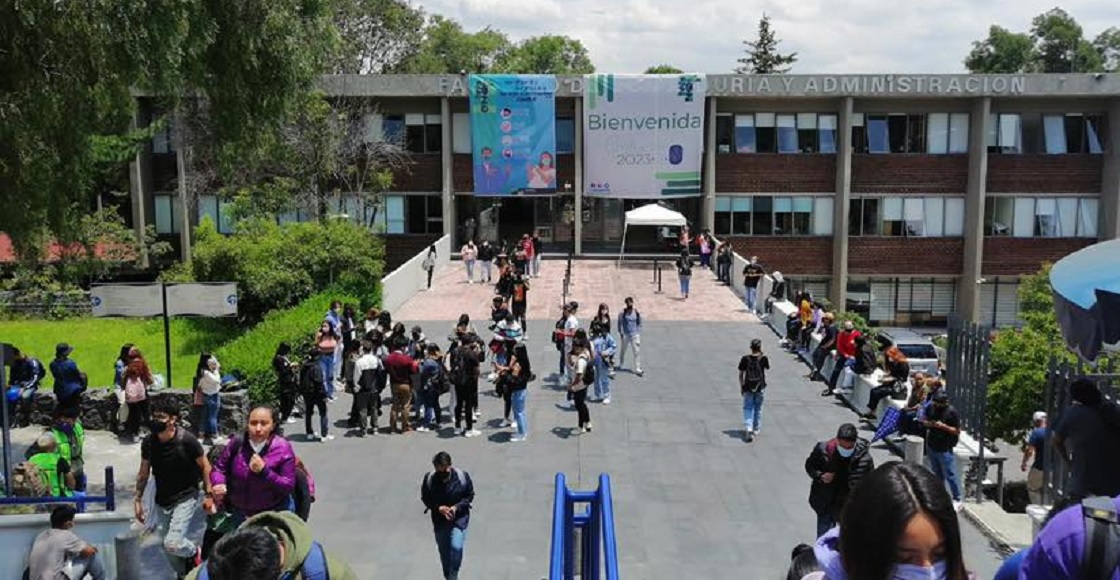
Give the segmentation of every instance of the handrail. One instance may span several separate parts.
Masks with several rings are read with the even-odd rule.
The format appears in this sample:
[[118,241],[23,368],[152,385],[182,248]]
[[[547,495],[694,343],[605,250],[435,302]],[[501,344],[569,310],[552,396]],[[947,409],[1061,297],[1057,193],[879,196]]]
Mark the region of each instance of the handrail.
[[615,534],[613,504],[609,475],[603,472],[600,476],[599,488],[601,516],[605,571],[606,580],[619,580],[617,541]]
[[116,511],[114,470],[112,466],[105,466],[105,472],[106,490],[105,495],[100,496],[76,495],[72,496],[22,497],[0,497],[0,505],[42,505],[65,504],[75,504],[78,513],[84,513],[86,504],[95,503],[104,503],[107,511]]
[[553,518],[552,541],[550,559],[550,579],[559,579],[564,578],[564,563],[566,559],[564,552],[566,544],[564,540],[566,521],[566,502],[567,490],[565,476],[562,472],[555,475],[555,490],[553,512]]
[[[552,541],[550,556],[549,580],[572,580],[576,575],[576,550],[579,550],[581,568],[578,573],[582,580],[598,580],[605,570],[605,580],[618,580],[619,574],[612,499],[609,474],[600,474],[598,488],[593,491],[571,491],[566,485],[566,479],[563,473],[557,473],[555,480],[556,490],[554,497]],[[576,503],[588,504],[587,509],[576,513],[574,507]],[[575,544],[576,528],[582,532],[580,545]]]

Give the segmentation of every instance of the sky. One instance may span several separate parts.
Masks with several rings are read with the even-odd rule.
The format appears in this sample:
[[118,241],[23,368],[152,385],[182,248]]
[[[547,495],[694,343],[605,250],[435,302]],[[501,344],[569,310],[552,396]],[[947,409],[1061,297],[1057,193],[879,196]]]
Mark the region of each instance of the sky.
[[[974,40],[984,39],[991,24],[998,24],[1013,31],[1029,31],[1031,18],[1056,6],[1051,0],[784,0],[413,0],[414,5],[458,20],[471,32],[490,25],[516,40],[543,34],[563,34],[583,41],[598,72],[637,73],[654,64],[669,63],[688,72],[731,73],[743,51],[742,40],[756,37],[758,18],[767,13],[781,41],[779,51],[799,53],[792,73],[966,73],[962,63]],[[1081,24],[1090,40],[1107,27],[1120,25],[1120,2],[1101,0],[1067,0],[1061,6]]]

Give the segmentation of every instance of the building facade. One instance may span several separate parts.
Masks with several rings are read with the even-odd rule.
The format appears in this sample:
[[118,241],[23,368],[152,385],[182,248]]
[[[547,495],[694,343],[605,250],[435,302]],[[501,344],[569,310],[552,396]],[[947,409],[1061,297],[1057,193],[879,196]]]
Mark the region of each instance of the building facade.
[[[880,324],[941,325],[951,311],[979,321],[1003,325],[1017,322],[1017,278],[1094,242],[1120,235],[1120,74],[1033,74],[1029,75],[707,75],[702,195],[663,200],[696,224],[733,243],[739,254],[756,255],[769,270],[781,270],[795,287],[806,287]],[[355,198],[339,198],[337,212],[364,221],[376,209],[378,225],[390,236],[451,236],[461,244],[467,220],[473,218],[475,238],[510,239],[537,231],[551,250],[581,254],[618,253],[625,211],[650,201],[586,197],[582,173],[582,76],[558,76],[556,99],[557,190],[553,197],[501,198],[474,196],[467,78],[462,75],[357,75],[323,77],[322,88],[334,98],[367,100],[376,107],[365,123],[372,138],[399,137],[411,154],[409,167],[395,173],[393,186],[377,208],[363,208]],[[161,235],[176,236],[201,215],[210,215],[224,231],[231,227],[216,196],[200,196],[196,206],[184,211],[175,186],[181,159],[168,134],[157,136],[133,166],[133,218],[138,227],[152,222]],[[646,252],[659,246],[656,232],[629,232],[626,247]],[[155,115],[141,106],[137,123],[144,125]],[[298,212],[281,219],[306,219]]]

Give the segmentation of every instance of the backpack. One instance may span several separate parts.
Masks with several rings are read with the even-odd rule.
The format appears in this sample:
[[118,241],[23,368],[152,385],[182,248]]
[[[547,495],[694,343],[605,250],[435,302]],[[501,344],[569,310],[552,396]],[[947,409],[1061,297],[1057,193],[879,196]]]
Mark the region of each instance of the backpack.
[[595,382],[596,378],[595,371],[595,366],[589,357],[585,369],[581,378],[584,385],[591,385]]
[[[330,580],[330,574],[327,565],[327,559],[322,545],[316,541],[312,540],[311,547],[303,562],[297,570],[298,577],[304,580]],[[209,580],[207,565],[204,561],[198,568],[197,580]]]
[[440,364],[436,375],[428,378],[428,382],[425,386],[425,390],[435,392],[441,395],[448,393],[450,390],[450,383],[446,369]]
[[143,401],[147,398],[146,386],[139,377],[132,377],[126,381],[124,390],[125,392],[125,399],[127,403],[135,403]]
[[740,388],[745,392],[755,393],[761,391],[765,386],[765,377],[764,370],[761,363],[761,357],[757,357],[752,355],[746,355],[745,379]]
[[1085,530],[1084,552],[1081,564],[1081,578],[1088,580],[1108,580],[1112,578],[1120,562],[1120,520],[1111,497],[1096,496],[1083,499],[1081,504]]
[[691,261],[683,259],[678,259],[678,271],[679,275],[684,276],[691,276]]
[[47,476],[37,465],[28,461],[23,461],[13,467],[11,475],[11,492],[13,497],[46,497],[51,495]]
[[566,322],[566,317],[562,316],[555,324],[552,338],[552,342],[556,345],[556,349],[562,351],[564,346],[565,338],[563,331],[565,330]]
[[322,370],[317,361],[307,361],[301,366],[300,373],[300,389],[303,394],[311,395],[321,393],[325,394],[323,382],[323,375]]
[[[453,468],[451,471],[456,475],[456,478],[461,487],[465,487],[467,484],[467,474],[461,470]],[[425,474],[422,484],[422,491],[426,494],[431,493],[431,472]]]

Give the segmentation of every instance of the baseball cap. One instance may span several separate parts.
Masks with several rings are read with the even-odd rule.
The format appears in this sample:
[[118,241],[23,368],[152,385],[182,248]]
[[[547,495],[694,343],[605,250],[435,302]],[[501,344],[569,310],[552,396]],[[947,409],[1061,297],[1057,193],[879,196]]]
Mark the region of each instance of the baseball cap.
[[845,423],[839,427],[836,438],[844,440],[856,440],[858,437],[858,431],[855,425],[850,423]]
[[932,400],[936,402],[949,402],[949,395],[943,389],[938,391],[932,396]]
[[1036,422],[1047,418],[1047,413],[1043,411],[1037,411],[1032,415],[1032,420]]
[[73,351],[73,347],[66,343],[59,343],[56,347],[56,357],[60,357],[69,355]]

